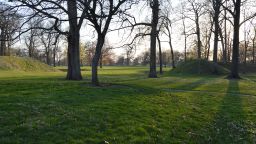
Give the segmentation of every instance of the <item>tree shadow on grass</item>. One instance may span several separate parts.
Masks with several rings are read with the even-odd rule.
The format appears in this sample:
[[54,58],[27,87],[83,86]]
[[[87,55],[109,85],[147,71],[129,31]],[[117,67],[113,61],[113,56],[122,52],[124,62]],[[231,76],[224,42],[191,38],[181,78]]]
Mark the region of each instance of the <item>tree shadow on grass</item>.
[[241,96],[233,94],[231,93],[235,92],[239,94],[240,92],[239,87],[238,80],[230,80],[228,86],[227,93],[224,97],[218,111],[212,124],[210,130],[210,134],[208,138],[207,143],[215,143],[213,144],[220,143],[250,143],[248,140],[248,132],[245,123],[245,113],[243,110],[242,101]]
[[208,81],[204,78],[199,78],[201,79],[197,79],[192,81],[187,81],[185,82],[184,80],[184,83],[179,85],[175,85],[171,87],[171,89],[176,90],[193,90],[207,82]]

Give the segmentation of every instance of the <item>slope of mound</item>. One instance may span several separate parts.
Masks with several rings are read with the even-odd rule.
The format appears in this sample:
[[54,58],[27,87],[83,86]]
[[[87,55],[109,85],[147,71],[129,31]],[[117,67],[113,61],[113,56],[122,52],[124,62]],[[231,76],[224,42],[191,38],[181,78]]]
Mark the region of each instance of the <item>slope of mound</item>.
[[[243,63],[239,64],[239,72],[242,73],[256,73],[256,64],[249,63],[245,64],[241,64]],[[231,68],[231,63],[223,64],[224,63],[220,63],[218,64],[230,70]]]
[[177,73],[195,74],[204,74],[208,75],[210,74],[221,75],[226,74],[230,71],[228,69],[224,68],[225,67],[219,65],[212,62],[211,62],[204,60],[190,60],[186,62],[180,62],[182,63],[178,64],[176,68],[172,70],[172,72]]
[[10,70],[27,71],[40,71],[51,72],[56,70],[54,68],[43,63],[37,60],[31,59],[32,58],[19,57],[15,57],[3,56],[5,57],[0,57],[0,70]]

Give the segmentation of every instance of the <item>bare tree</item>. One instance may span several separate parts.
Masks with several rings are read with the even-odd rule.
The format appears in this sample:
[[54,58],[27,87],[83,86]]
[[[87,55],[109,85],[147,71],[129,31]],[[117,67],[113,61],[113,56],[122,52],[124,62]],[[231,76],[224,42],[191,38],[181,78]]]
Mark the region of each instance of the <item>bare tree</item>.
[[117,1],[111,0],[106,1],[98,0],[92,0],[88,1],[84,1],[82,4],[83,4],[86,16],[86,19],[90,22],[92,27],[94,28],[97,33],[97,41],[96,48],[92,63],[92,77],[91,81],[93,85],[98,86],[99,86],[98,71],[98,66],[100,59],[102,51],[103,46],[105,42],[105,38],[107,34],[112,20],[115,15],[124,15],[128,9],[130,9],[132,5],[137,3],[136,1],[132,0],[121,0]]
[[155,78],[157,77],[156,64],[156,41],[158,34],[158,30],[159,14],[159,7],[160,5],[159,0],[151,0],[150,2],[150,6],[152,10],[152,18],[151,25],[150,42],[150,67],[149,78]]
[[186,25],[186,19],[185,8],[186,6],[184,2],[182,3],[181,4],[181,18],[182,22],[183,30],[182,34],[184,35],[184,60],[186,63],[187,59],[187,39],[188,37]]
[[220,10],[222,2],[222,0],[211,0],[212,2],[212,6],[214,11],[212,12],[214,12],[213,16],[214,28],[214,41],[213,56],[213,62],[217,63],[218,48],[219,34],[220,30],[219,23],[219,16],[221,12]]
[[[231,4],[232,5],[228,7],[224,5],[221,5],[232,15],[233,19],[233,23],[231,20],[230,22],[232,23],[233,27],[233,40],[232,57],[231,72],[229,76],[229,78],[233,78],[236,79],[240,78],[239,73],[239,40],[240,26],[246,22],[247,21],[254,17],[255,17],[256,13],[253,14],[247,17],[241,22],[240,21],[240,17],[242,1],[240,0],[234,0],[230,2]],[[233,11],[232,9],[233,7]]]
[[[53,60],[54,58],[55,60],[55,55],[57,51],[57,44],[59,40],[58,39],[59,37],[57,33],[53,31],[54,32],[48,32],[46,33],[42,32],[40,37],[41,42],[44,48],[44,51],[46,59],[46,63],[49,65],[51,65],[51,53],[53,53],[53,58],[54,56]],[[54,61],[53,63],[55,63]]]
[[172,68],[176,68],[175,63],[174,52],[172,42],[172,32],[171,34],[172,23],[170,19],[166,18],[166,21],[164,25],[166,30],[168,31],[164,33],[168,36],[168,42],[170,47],[171,53],[172,64]]
[[35,20],[31,21],[33,20],[29,21],[28,26],[30,30],[27,33],[24,38],[26,47],[27,47],[28,52],[28,56],[32,58],[36,55],[35,54],[36,49],[39,45],[38,46],[39,42],[39,38],[38,40],[40,34],[38,33],[40,33],[38,29],[35,29],[31,28],[37,25],[39,25],[37,20]]
[[1,6],[0,7],[0,56],[10,55],[10,50],[12,45],[16,43],[16,39],[14,39],[14,35],[15,35],[19,28],[19,23],[20,15],[17,14],[17,11],[11,10],[9,10],[9,8],[10,6],[6,4],[0,2]]
[[194,14],[194,19],[193,19],[189,17],[187,18],[189,18],[195,22],[196,28],[195,33],[197,37],[197,58],[200,59],[201,59],[201,51],[202,47],[201,36],[200,21],[200,17],[205,14],[204,8],[205,6],[205,2],[198,2],[194,0],[188,0],[188,1],[190,5],[192,7],[188,9],[191,10]]
[[[44,19],[55,21],[50,27],[33,27],[20,33],[24,33],[32,29],[39,29],[50,30],[54,29],[58,33],[67,37],[68,45],[68,50],[67,54],[68,60],[68,70],[67,74],[66,79],[71,80],[81,80],[82,78],[80,68],[79,48],[80,34],[80,29],[82,25],[85,16],[85,12],[83,11],[78,12],[78,5],[81,6],[81,1],[73,0],[64,1],[56,0],[42,0],[38,1],[30,0],[11,0],[14,5],[12,9],[20,9],[27,12],[25,16],[27,18],[24,23],[29,22],[32,18],[36,17],[41,18],[42,22]],[[63,25],[68,25],[68,30],[61,29]],[[30,10],[34,13],[31,14],[29,10]],[[22,25],[25,26],[25,24]]]

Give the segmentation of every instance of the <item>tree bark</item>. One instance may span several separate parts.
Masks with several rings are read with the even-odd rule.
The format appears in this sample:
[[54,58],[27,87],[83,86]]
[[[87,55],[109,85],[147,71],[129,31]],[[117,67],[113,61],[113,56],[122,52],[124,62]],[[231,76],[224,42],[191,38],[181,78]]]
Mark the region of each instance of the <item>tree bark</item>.
[[[253,40],[252,53],[252,62],[254,65],[255,61],[255,44],[256,36],[254,36]],[[255,33],[256,35],[256,30]]]
[[98,33],[98,38],[96,47],[95,54],[92,61],[92,81],[91,79],[92,85],[97,86],[101,85],[99,84],[98,75],[98,66],[101,55],[101,51],[104,44],[105,39],[105,35],[99,34]]
[[5,36],[6,38],[5,34],[5,30],[3,26],[1,29],[0,40],[0,56],[4,56],[5,55],[6,47],[6,43]]
[[211,25],[211,29],[210,27],[207,43],[207,54],[206,59],[209,60],[210,51],[211,43],[212,32],[213,26],[213,22]]
[[184,36],[184,60],[186,63],[187,59],[187,37],[186,30],[185,19],[183,15],[182,17],[183,30]]
[[198,58],[200,61],[201,57],[201,46],[202,44],[201,39],[201,35],[199,21],[199,16],[197,12],[195,16],[196,22],[195,20],[196,25],[196,29],[197,41],[197,50]]
[[219,11],[218,13],[215,9],[214,24],[214,28],[215,26],[214,33],[214,42],[213,57],[213,62],[217,63],[217,57],[218,53],[217,55],[218,51],[218,42],[219,38],[218,40],[219,34],[218,36],[219,32],[219,20],[218,22],[219,15]]
[[69,80],[82,80],[82,78],[80,66],[80,55],[79,51],[80,35],[79,29],[77,23],[77,10],[76,1],[68,1],[67,4],[68,2],[67,9],[68,7],[69,25],[70,29],[69,27],[68,42],[68,70],[66,79]]
[[151,29],[152,27],[150,37],[151,42],[150,47],[150,67],[149,78],[155,78],[157,77],[156,64],[156,39],[158,34],[157,29],[159,18],[159,1],[157,0],[153,0],[151,4],[152,12],[152,16]]
[[53,52],[53,66],[56,67],[56,58],[57,46],[55,46]]
[[[227,14],[227,10],[225,8],[224,13],[224,19],[225,17],[224,22],[224,32],[225,36],[224,41],[224,48],[225,46],[223,54],[224,55],[223,59],[223,63],[226,64],[228,61],[228,51],[227,53],[228,49],[227,34],[227,16],[226,18]],[[225,1],[226,5],[227,7],[227,1]]]
[[[247,61],[247,51],[248,45],[246,40],[247,38],[246,28],[246,24],[244,22],[244,65],[246,65]],[[244,9],[244,20],[246,18],[245,13],[246,12]]]
[[100,68],[103,68],[103,57],[101,53],[100,60]]
[[159,46],[159,58],[160,70],[160,74],[163,74],[163,60],[162,55],[161,42],[159,36],[157,36],[157,38]]
[[233,29],[234,27],[233,40],[233,46],[232,57],[231,72],[229,76],[230,78],[234,79],[238,79],[240,78],[239,73],[239,36],[240,20],[240,14],[241,0],[237,0],[235,4],[235,8],[234,21],[234,25]]
[[214,28],[215,26],[214,33],[214,43],[213,58],[213,62],[216,63],[217,63],[218,48],[218,44],[219,30],[220,29],[219,24],[219,20],[220,8],[221,4],[220,0],[213,0],[214,16],[213,21],[214,19]]
[[227,53],[226,55],[225,44],[225,42],[223,34],[221,29],[219,29],[219,35],[221,40],[222,50],[222,56],[223,54],[222,59],[223,63],[226,63],[226,59],[227,61],[226,57]]

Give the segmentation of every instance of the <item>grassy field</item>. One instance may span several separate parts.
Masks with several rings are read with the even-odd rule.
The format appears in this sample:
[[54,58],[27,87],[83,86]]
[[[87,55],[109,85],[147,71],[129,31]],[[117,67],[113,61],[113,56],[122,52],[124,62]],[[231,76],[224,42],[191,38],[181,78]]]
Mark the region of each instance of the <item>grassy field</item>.
[[82,81],[68,81],[64,80],[65,74],[64,70],[57,72],[30,72],[8,71],[0,71],[0,143],[23,143],[27,144],[34,143],[40,144],[61,143],[102,144],[106,143],[115,144],[154,144],[183,143],[256,143],[256,74],[249,74],[243,75],[243,80],[231,80],[225,79],[225,76],[203,76],[171,74],[168,69],[165,69],[165,74],[159,78],[153,79],[147,79],[147,67],[104,67],[100,72],[100,79],[104,86],[100,87],[94,87],[90,86],[89,68],[83,68],[83,75],[85,79]]

